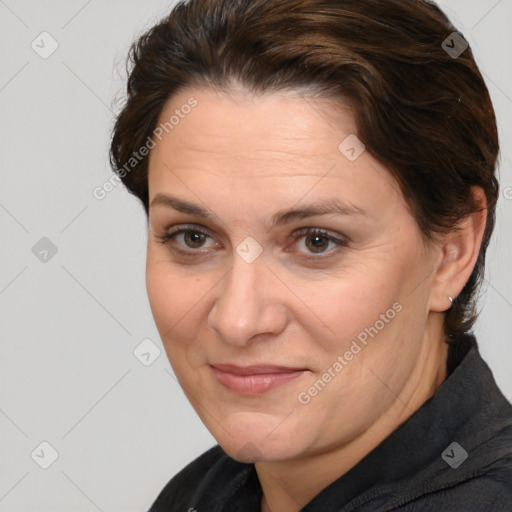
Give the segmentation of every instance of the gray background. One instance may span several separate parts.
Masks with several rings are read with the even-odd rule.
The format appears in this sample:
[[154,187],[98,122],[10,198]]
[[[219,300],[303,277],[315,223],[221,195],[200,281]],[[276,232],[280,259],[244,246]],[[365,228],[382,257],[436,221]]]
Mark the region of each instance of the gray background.
[[[147,509],[169,478],[215,442],[184,397],[174,377],[151,315],[144,282],[146,223],[142,207],[119,185],[102,202],[94,198],[91,191],[111,177],[107,153],[113,118],[123,100],[125,55],[132,40],[166,13],[173,1],[97,0],[50,1],[0,0],[0,174],[0,227],[2,235],[0,250],[0,512],[139,511]],[[481,301],[483,310],[477,329],[481,349],[506,397],[512,398],[511,347],[509,334],[512,327],[512,231],[509,222],[512,211],[511,121],[512,117],[512,0],[445,0],[440,3],[471,44],[490,89],[498,117],[502,144],[501,195],[498,211],[498,223],[489,256],[485,292]],[[133,352],[145,338],[151,353],[138,359]],[[59,48],[46,59],[39,55],[50,50],[54,40]],[[46,470],[41,467],[52,462],[53,449],[59,456]]]

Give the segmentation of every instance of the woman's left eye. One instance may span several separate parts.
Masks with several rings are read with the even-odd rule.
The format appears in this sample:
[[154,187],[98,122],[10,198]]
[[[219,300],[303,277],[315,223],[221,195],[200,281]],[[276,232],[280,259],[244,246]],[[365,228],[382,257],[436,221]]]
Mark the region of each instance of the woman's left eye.
[[[321,255],[333,252],[333,248],[340,247],[345,247],[349,244],[346,239],[337,237],[321,229],[315,228],[304,228],[291,235],[297,241],[303,240],[302,245],[311,256],[305,256],[312,259],[319,258],[315,255]],[[204,249],[205,242],[211,238],[206,232],[198,228],[178,227],[175,231],[167,233],[162,236],[157,236],[158,242],[165,245],[169,245],[179,239],[178,235],[182,235],[181,239],[185,244],[172,249],[186,256],[196,256],[204,251],[198,251],[198,249]],[[215,243],[215,247],[219,247],[219,243]]]
[[[333,252],[332,246],[337,247],[344,247],[348,246],[348,241],[345,239],[337,237],[321,229],[313,228],[303,228],[291,236],[297,240],[303,239],[303,245],[310,254],[324,254]],[[330,250],[327,250],[330,244],[332,244]]]

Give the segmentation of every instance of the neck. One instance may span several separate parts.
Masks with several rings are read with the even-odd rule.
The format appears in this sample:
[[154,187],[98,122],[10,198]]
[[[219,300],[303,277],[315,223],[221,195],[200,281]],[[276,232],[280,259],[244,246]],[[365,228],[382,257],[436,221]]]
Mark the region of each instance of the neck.
[[420,355],[410,379],[389,408],[371,427],[349,442],[329,451],[304,458],[285,461],[259,461],[255,465],[263,493],[261,512],[298,512],[318,494],[329,485],[345,474],[393,432],[429,399],[446,378],[446,363],[448,347],[444,342],[443,315],[437,314],[432,319],[431,325],[426,334]]

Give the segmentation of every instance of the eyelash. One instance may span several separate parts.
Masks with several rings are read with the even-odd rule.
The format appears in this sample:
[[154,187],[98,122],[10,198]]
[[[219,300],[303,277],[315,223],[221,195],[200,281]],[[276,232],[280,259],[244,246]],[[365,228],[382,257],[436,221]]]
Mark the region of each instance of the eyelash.
[[[336,244],[339,248],[348,246],[348,241],[334,236],[322,229],[316,228],[302,228],[291,235],[294,240],[299,240],[304,237],[313,236],[320,236]],[[208,233],[197,227],[188,226],[186,227],[180,226],[175,230],[163,235],[156,235],[157,243],[165,245],[170,245],[170,242],[176,237],[181,234],[192,233],[200,234],[205,236],[211,238]],[[317,255],[303,256],[307,259],[312,260],[320,260],[332,256],[332,252],[339,252],[335,249],[330,250]],[[173,250],[186,257],[197,257],[200,250],[189,249],[191,251],[185,251],[178,248],[173,248]]]

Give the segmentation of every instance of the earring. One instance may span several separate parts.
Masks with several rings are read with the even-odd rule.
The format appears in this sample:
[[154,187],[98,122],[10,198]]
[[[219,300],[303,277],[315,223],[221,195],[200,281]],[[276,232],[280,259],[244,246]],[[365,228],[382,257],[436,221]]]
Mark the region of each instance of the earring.
[[451,303],[453,304],[453,300],[450,296],[448,297]]

